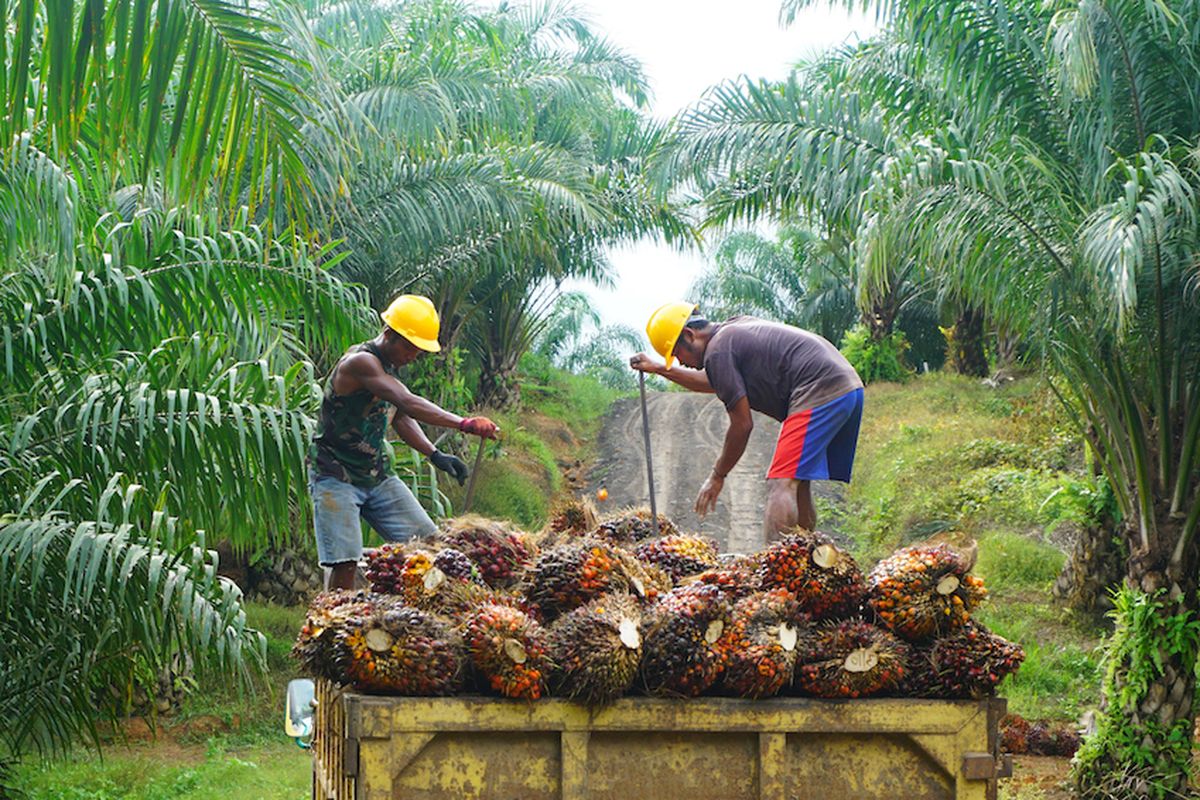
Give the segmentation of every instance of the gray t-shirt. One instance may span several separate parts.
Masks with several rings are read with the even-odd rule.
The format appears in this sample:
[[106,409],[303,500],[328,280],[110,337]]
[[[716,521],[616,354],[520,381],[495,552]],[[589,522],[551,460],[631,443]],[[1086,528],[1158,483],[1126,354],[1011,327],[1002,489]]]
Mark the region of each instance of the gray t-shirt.
[[791,414],[821,405],[864,386],[856,371],[831,343],[819,335],[794,327],[747,316],[738,316],[718,325],[707,346],[704,358],[704,368],[709,382],[728,410],[743,397],[747,397],[751,408],[781,421]]

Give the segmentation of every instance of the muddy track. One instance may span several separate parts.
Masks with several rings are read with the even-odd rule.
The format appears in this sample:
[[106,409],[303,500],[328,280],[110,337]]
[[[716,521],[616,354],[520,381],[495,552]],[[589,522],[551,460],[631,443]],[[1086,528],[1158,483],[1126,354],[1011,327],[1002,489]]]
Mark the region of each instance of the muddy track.
[[[762,517],[766,494],[765,477],[773,452],[780,423],[764,415],[754,414],[755,426],[742,459],[728,477],[715,511],[702,521],[692,510],[695,497],[721,450],[728,419],[723,405],[711,395],[677,392],[650,392],[647,396],[658,507],[684,529],[703,533],[717,539],[724,551],[741,552],[754,551],[763,545]],[[604,485],[609,491],[609,500],[601,506],[601,511],[649,503],[639,401],[636,396],[616,402],[604,421],[599,440],[600,457],[590,473],[589,484],[593,491]],[[817,493],[831,495],[834,491],[830,485],[817,484]]]

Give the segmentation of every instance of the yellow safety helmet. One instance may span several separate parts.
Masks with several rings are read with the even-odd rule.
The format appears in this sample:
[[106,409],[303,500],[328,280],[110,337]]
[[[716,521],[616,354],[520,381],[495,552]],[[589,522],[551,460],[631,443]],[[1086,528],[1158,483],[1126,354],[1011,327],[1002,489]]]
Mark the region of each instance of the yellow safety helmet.
[[670,367],[674,361],[673,350],[686,323],[697,307],[693,302],[670,302],[655,310],[648,321],[646,330],[648,338],[653,348],[664,358],[666,366]]
[[440,325],[437,312],[431,300],[423,296],[415,295],[403,295],[396,298],[380,315],[382,320],[394,331],[422,350],[429,352],[437,352],[441,349],[438,340]]

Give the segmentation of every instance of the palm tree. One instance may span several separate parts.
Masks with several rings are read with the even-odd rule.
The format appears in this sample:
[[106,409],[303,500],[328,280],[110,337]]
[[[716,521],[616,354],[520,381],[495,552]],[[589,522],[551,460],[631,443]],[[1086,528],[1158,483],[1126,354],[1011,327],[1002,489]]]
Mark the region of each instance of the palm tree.
[[1116,496],[1125,524],[1120,533],[1129,554],[1105,683],[1106,712],[1077,760],[1075,778],[1085,797],[1172,797],[1185,795],[1190,771],[1196,664],[1200,648],[1197,599],[1200,515],[1200,305],[1195,294],[1197,194],[1200,182],[1191,157],[1200,134],[1200,104],[1196,103],[1200,10],[1188,3],[1093,2],[1063,3],[900,0],[872,5],[889,21],[888,40],[908,43],[895,54],[907,73],[923,75],[957,111],[939,116],[926,111],[909,121],[917,132],[878,175],[864,203],[858,258],[866,275],[880,275],[900,259],[917,259],[965,299],[1040,347],[1060,378],[1052,381],[1079,422]]

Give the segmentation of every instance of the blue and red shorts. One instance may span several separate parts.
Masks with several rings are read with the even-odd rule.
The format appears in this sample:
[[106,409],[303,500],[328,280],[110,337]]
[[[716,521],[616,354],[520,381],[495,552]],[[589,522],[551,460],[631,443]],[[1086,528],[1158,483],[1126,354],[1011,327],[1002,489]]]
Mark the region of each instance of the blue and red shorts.
[[783,423],[767,478],[778,478],[808,480],[825,480],[850,481],[863,407],[863,389],[859,388],[822,405],[791,414]]

